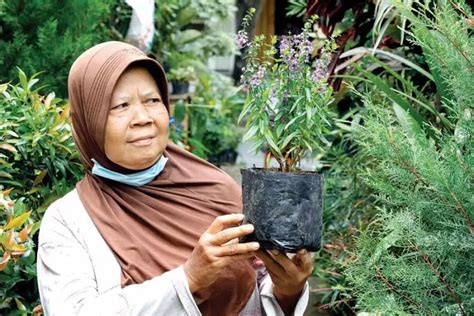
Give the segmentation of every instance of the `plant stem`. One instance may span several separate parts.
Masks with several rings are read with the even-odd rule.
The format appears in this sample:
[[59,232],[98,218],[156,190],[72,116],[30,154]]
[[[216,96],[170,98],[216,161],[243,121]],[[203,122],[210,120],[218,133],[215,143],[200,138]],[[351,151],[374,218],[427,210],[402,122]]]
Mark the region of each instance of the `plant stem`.
[[419,304],[408,296],[402,293],[397,289],[395,287],[388,279],[386,279],[384,275],[380,272],[380,268],[376,266],[376,274],[377,278],[383,282],[387,287],[388,289],[398,295],[403,299],[409,303],[409,304],[414,305],[419,309],[423,309],[422,305]]
[[438,277],[439,281],[443,284],[458,305],[461,311],[462,315],[466,315],[462,302],[458,295],[438,269],[434,266],[429,257],[420,250],[414,243],[410,241],[410,243],[415,250],[420,254],[423,260],[434,274]]
[[[426,189],[431,191],[440,196],[440,197],[447,205],[451,204],[443,197],[442,193],[437,190],[428,184],[417,171],[416,166],[411,166],[403,157],[400,152],[401,152],[400,148],[396,145],[391,134],[389,129],[387,129],[387,134],[389,138],[389,143],[392,145],[401,161],[401,167],[406,170],[413,174],[419,182],[423,184],[426,188]],[[466,222],[472,235],[474,232],[474,225],[468,215],[462,204],[459,201],[452,191],[448,190],[451,197],[456,201],[457,207],[458,212],[462,215]]]

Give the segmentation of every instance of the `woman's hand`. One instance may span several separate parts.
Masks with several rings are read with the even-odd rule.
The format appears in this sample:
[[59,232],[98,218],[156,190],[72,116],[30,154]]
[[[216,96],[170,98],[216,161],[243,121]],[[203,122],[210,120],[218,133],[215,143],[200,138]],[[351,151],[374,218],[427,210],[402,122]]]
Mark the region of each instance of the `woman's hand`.
[[291,314],[293,311],[303,289],[305,284],[312,272],[313,264],[311,255],[304,249],[297,252],[291,259],[287,257],[285,253],[281,253],[274,250],[269,251],[259,250],[256,255],[264,262],[273,282],[273,292],[283,311],[287,314]]
[[239,243],[237,239],[253,232],[254,228],[251,224],[239,226],[244,217],[242,214],[230,214],[217,217],[199,239],[198,243],[191,255],[184,265],[184,270],[187,277],[190,289],[192,293],[209,286],[216,280],[220,272],[226,267],[232,263],[241,260],[251,258],[259,248],[258,242],[243,243]]

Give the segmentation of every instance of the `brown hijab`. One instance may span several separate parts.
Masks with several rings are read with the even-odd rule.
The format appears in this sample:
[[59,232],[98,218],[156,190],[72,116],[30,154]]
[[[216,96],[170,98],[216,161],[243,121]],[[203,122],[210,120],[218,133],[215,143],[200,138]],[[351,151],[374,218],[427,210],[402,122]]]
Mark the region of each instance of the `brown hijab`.
[[[122,269],[122,286],[141,283],[183,264],[191,253],[201,235],[216,217],[223,214],[241,212],[242,208],[240,188],[230,177],[216,167],[170,143],[163,153],[168,159],[164,170],[150,183],[141,187],[133,187],[96,176],[91,173],[92,158],[96,159],[100,164],[114,171],[125,173],[130,171],[109,161],[103,150],[105,129],[112,92],[119,77],[129,65],[139,63],[147,68],[156,80],[165,104],[169,108],[167,83],[164,71],[158,63],[133,46],[119,42],[107,42],[95,46],[83,53],[75,62],[70,71],[68,83],[74,138],[81,155],[81,159],[86,168],[86,175],[76,186],[81,200],[97,228],[115,255]],[[246,304],[255,287],[255,273],[250,263],[246,261],[230,265],[214,284],[197,295],[202,302],[199,307],[204,315],[237,315]]]

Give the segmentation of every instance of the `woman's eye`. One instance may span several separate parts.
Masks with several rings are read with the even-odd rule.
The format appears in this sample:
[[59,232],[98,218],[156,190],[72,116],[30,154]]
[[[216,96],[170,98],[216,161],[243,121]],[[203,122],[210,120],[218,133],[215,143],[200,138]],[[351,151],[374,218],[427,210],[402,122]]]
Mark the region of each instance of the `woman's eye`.
[[162,101],[158,98],[151,98],[147,100],[147,103],[154,104],[159,103]]
[[119,109],[123,109],[127,107],[128,105],[128,103],[122,103],[117,105],[113,107],[112,106],[112,110]]

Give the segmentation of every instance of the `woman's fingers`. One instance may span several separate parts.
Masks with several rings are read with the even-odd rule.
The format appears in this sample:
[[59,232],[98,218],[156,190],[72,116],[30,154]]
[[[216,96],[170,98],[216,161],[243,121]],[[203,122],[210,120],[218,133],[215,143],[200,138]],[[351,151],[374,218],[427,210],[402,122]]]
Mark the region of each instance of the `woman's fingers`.
[[235,226],[240,224],[244,218],[244,214],[228,214],[226,215],[218,216],[211,224],[207,230],[206,232],[210,234],[215,234],[219,232],[228,227]]
[[266,267],[270,273],[270,274],[275,275],[281,277],[287,274],[286,273],[286,272],[280,264],[274,260],[266,250],[258,250],[256,254],[258,258],[259,258],[264,262]]
[[275,262],[279,264],[285,271],[291,274],[296,272],[296,269],[295,264],[292,260],[288,258],[286,254],[281,252],[277,250],[271,250],[270,249],[269,254]]
[[230,244],[235,244],[239,243],[239,239],[237,238],[235,238],[231,240],[226,243],[222,244],[222,246],[224,246]]
[[255,252],[251,252],[253,253],[240,254],[232,256],[222,257],[221,260],[217,261],[216,260],[215,266],[218,268],[223,268],[231,264],[232,263],[244,260],[247,260],[251,258],[255,255]]
[[254,228],[255,227],[251,224],[247,224],[239,226],[230,228],[229,228],[222,230],[219,232],[214,234],[211,238],[210,242],[214,245],[222,245],[228,242],[233,239],[242,237],[249,234],[253,232]]
[[302,249],[298,251],[296,257],[295,255],[295,260],[297,257],[297,263],[296,263],[303,271],[311,273],[313,268],[313,259],[311,255],[307,250],[303,249]]
[[234,243],[219,247],[215,249],[215,256],[219,257],[228,256],[233,256],[241,254],[253,253],[252,254],[259,249],[259,243],[257,242],[250,242],[248,243]]

